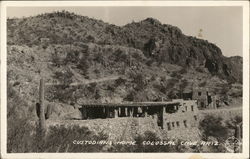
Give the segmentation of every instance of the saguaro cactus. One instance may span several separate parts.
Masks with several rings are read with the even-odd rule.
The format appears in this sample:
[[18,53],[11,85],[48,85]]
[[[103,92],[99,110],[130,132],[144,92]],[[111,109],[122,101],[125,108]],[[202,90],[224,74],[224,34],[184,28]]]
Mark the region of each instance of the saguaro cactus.
[[39,96],[39,106],[37,106],[41,108],[38,110],[40,110],[38,114],[39,114],[39,125],[42,130],[46,130],[45,114],[44,113],[44,79],[41,79],[40,81]]

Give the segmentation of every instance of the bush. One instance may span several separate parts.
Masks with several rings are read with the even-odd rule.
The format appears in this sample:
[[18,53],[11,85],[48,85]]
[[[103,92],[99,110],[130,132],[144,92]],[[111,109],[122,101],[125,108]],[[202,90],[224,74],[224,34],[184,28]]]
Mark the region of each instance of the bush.
[[197,72],[204,73],[204,69],[200,67],[196,67],[195,69]]
[[170,78],[172,79],[168,79],[166,83],[167,84],[165,88],[167,90],[173,89],[175,86],[177,82],[178,84],[178,79],[174,78]]
[[48,100],[52,101],[57,100],[64,103],[75,102],[75,97],[74,99],[73,94],[76,90],[75,88],[66,86],[67,85],[58,85],[53,87],[48,90],[48,94],[51,94],[51,97],[47,98]]
[[219,141],[225,141],[227,139],[228,133],[228,129],[227,127],[223,125],[221,117],[217,117],[212,115],[206,115],[204,119],[199,123],[199,127],[202,132],[202,138],[207,141],[208,137],[213,137],[217,139]]
[[[38,125],[31,125],[26,122],[25,126],[19,130],[17,130],[18,136],[15,140],[11,140],[11,142],[8,142],[8,152],[20,152],[18,153],[25,152],[100,152],[105,145],[98,144],[94,145],[90,144],[73,144],[74,141],[91,141],[95,140],[98,141],[103,140],[107,140],[108,136],[102,133],[96,134],[85,127],[73,126],[66,127],[64,126],[52,126],[48,129],[46,134],[40,131]],[[18,123],[21,124],[21,122]]]
[[116,81],[115,79],[115,87],[117,87],[121,85],[126,83],[126,79],[121,78],[120,76]]
[[[53,126],[48,130],[47,135],[43,138],[46,140],[39,142],[43,142],[43,144],[38,150],[38,152],[101,152],[103,147],[106,145],[96,144],[74,144],[73,142],[74,140],[83,141],[94,141],[107,140],[108,136],[102,133],[102,132],[96,135],[96,134],[85,127],[75,126],[71,126],[67,127],[63,126]],[[36,146],[40,143],[38,142],[38,144],[35,144]]]
[[134,101],[135,100],[136,92],[137,91],[131,90],[124,99],[126,101]]
[[205,141],[210,141],[215,142],[216,140],[219,144],[217,145],[211,146],[209,146],[209,152],[226,152],[226,150],[223,144],[221,144],[219,143],[224,143],[229,136],[229,129],[225,126],[223,125],[221,117],[216,117],[212,115],[206,115],[204,119],[200,122],[199,127],[202,132],[202,139]]
[[[236,132],[234,131],[238,128],[236,127],[242,124],[242,117],[237,115],[238,116],[235,116],[234,118],[230,118],[232,119],[226,121],[226,127],[232,130],[233,130],[234,134]],[[242,138],[242,129],[241,131],[241,134],[240,134]]]
[[181,79],[182,78],[182,74],[181,76],[178,72],[175,71],[171,73],[170,76],[174,78]]
[[65,64],[65,59],[62,59],[62,58],[57,51],[56,49],[54,54],[53,52],[51,55],[51,60],[54,66],[59,67]]
[[66,71],[59,72],[55,72],[54,78],[58,79],[60,82],[66,85],[70,85],[68,84],[72,83],[72,78],[73,74],[70,70],[66,70]]
[[205,87],[206,85],[206,81],[205,81],[201,83],[200,82],[198,86],[201,87]]
[[24,101],[13,88],[8,82],[7,87],[7,152],[28,152],[28,148],[33,145],[31,145],[28,141],[30,141],[31,127],[29,123],[27,122],[31,115],[31,109],[29,109],[27,102]]
[[77,64],[77,68],[81,70],[81,74],[85,76],[89,75],[88,74],[88,71],[89,67],[90,63],[89,65],[88,55],[85,55],[85,56],[81,58],[78,65]]
[[145,74],[138,72],[131,72],[130,75],[129,75],[132,80],[132,83],[136,84],[135,85],[135,90],[138,91],[143,90],[147,85],[147,81],[145,79]]
[[179,72],[181,74],[186,74],[187,73],[187,69],[186,68],[182,68]]
[[67,53],[67,58],[66,56],[65,63],[71,62],[69,63],[78,63],[80,54],[79,51],[74,50],[74,51]]

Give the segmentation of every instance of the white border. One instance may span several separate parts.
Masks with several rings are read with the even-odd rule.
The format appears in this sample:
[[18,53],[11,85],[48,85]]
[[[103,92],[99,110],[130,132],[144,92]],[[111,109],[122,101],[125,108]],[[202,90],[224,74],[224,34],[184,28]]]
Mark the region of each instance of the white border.
[[[12,1],[8,2],[1,2],[1,77],[1,108],[1,154],[0,158],[22,158],[27,159],[36,157],[37,158],[59,158],[63,159],[68,158],[136,158],[171,158],[175,159],[184,158],[236,158],[242,159],[245,158],[249,158],[249,2],[245,1],[33,1]],[[62,7],[69,6],[114,6],[242,6],[243,8],[243,76],[243,139],[244,137],[243,153],[234,154],[226,153],[38,153],[18,153],[14,154],[6,153],[7,140],[6,135],[7,131],[6,104],[6,83],[6,55],[6,13],[6,6],[41,6],[39,7],[54,6]]]

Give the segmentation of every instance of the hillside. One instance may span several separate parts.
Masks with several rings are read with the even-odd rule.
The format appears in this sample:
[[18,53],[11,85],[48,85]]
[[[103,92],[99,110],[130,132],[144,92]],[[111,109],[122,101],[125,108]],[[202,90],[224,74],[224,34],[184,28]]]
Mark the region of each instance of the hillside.
[[[161,101],[163,98],[168,99],[175,98],[180,89],[189,90],[196,86],[205,87],[209,87],[213,92],[220,93],[223,100],[226,95],[236,99],[241,98],[242,94],[242,57],[225,57],[217,46],[207,41],[184,35],[179,28],[170,25],[164,24],[153,18],[148,18],[140,22],[133,22],[121,27],[109,24],[102,21],[89,18],[64,11],[62,12],[48,13],[32,17],[17,19],[8,19],[7,24],[8,32],[8,79],[14,88],[23,99],[27,101],[29,106],[32,107],[38,99],[38,83],[42,75],[45,78],[47,83],[62,83],[65,85],[47,86],[46,91],[46,98],[49,103],[59,106],[54,111],[56,115],[60,109],[72,110],[72,106],[76,106],[84,102],[112,102],[135,101]],[[82,85],[68,86],[72,83],[82,83],[89,81],[88,85]],[[103,80],[104,82],[89,82],[90,80]],[[238,83],[236,88],[235,83]]]

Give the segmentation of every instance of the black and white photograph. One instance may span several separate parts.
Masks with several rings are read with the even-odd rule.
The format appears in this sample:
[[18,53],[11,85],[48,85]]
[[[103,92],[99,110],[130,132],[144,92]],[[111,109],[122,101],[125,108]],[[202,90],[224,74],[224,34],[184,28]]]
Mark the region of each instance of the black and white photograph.
[[35,2],[12,3],[1,6],[4,26],[1,21],[1,37],[6,36],[1,42],[1,150],[6,158],[10,155],[27,155],[31,154],[44,155],[70,155],[78,154],[77,158],[87,158],[87,154],[94,154],[101,158],[111,154],[115,157],[125,158],[126,154],[141,158],[149,158],[148,154],[155,155],[159,154],[165,157],[180,158],[179,154],[186,158],[204,158],[203,154],[218,158],[224,158],[231,155],[248,158],[249,148],[249,51],[248,30],[246,22],[250,18],[245,13],[249,3],[243,2],[234,3],[229,1],[225,3],[212,5],[208,3],[201,3],[197,6],[188,2],[172,5],[165,2],[115,2],[64,2],[60,3],[45,2],[40,4]]

